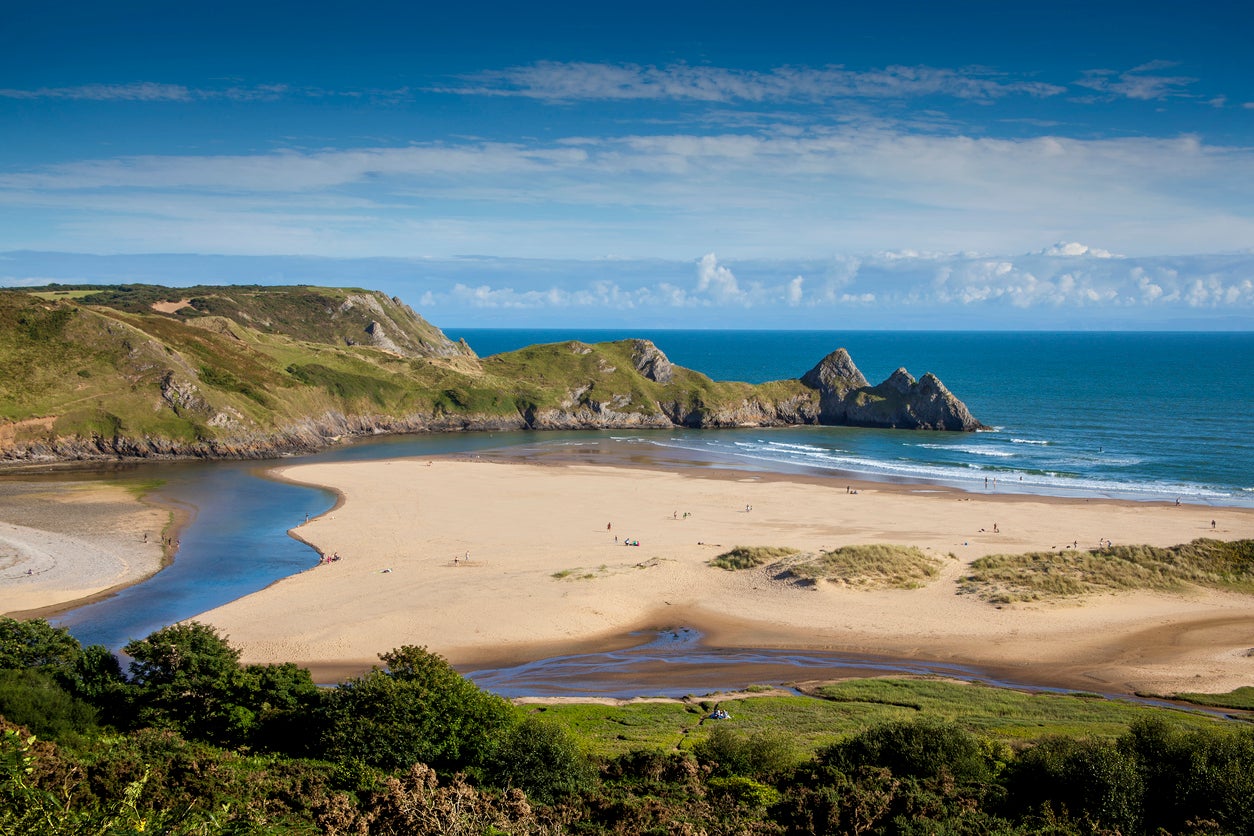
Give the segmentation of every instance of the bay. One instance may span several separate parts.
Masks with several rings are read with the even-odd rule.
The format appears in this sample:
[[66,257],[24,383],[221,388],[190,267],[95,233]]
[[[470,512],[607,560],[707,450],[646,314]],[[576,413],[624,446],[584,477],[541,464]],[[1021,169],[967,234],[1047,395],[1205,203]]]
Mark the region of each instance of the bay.
[[[674,362],[719,379],[755,382],[800,376],[834,348],[845,347],[873,384],[903,365],[917,376],[931,370],[992,430],[965,434],[817,427],[762,429],[445,434],[374,439],[280,462],[218,462],[138,465],[134,479],[163,478],[161,498],[190,512],[174,565],[107,600],[72,610],[55,619],[82,641],[114,648],[316,565],[317,552],[287,535],[288,529],[334,505],[331,492],[268,480],[262,473],[269,465],[310,461],[365,460],[478,452],[528,459],[594,455],[605,461],[647,462],[669,468],[714,467],[955,485],[969,490],[1128,498],[1254,508],[1254,405],[1245,383],[1254,371],[1254,334],[961,333],[670,331],[447,331],[452,338],[463,337],[482,356],[537,343],[577,339],[588,342],[637,337],[652,339]],[[590,681],[556,688],[629,690],[634,656],[626,653],[596,686]],[[502,693],[533,686],[540,662],[515,672],[482,672]],[[746,661],[728,687],[753,682],[753,666]],[[554,667],[560,677],[581,667],[559,661]]]

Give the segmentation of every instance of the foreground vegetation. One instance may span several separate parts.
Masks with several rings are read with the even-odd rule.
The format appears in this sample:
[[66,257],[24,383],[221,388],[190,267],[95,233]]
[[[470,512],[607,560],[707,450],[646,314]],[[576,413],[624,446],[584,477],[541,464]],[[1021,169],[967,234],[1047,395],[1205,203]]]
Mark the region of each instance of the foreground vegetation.
[[[824,687],[814,697],[775,696],[738,700],[517,707],[480,690],[424,648],[403,647],[381,655],[383,667],[329,689],[315,688],[307,671],[292,665],[240,665],[236,651],[211,628],[195,623],[172,626],[127,646],[129,677],[123,677],[114,657],[99,647],[85,648],[45,622],[0,620],[0,834],[367,834],[690,834],[1003,833],[1237,834],[1254,832],[1254,730],[1245,724],[1080,695],[1031,694],[937,680],[860,680]],[[709,719],[716,707],[729,712],[730,720]]]

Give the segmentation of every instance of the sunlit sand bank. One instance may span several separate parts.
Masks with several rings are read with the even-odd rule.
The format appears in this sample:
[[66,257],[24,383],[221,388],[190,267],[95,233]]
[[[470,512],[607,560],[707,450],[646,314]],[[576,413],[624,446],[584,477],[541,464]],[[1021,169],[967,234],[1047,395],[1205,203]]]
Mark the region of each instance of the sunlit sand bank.
[[122,487],[94,482],[67,481],[63,482],[7,482],[0,485],[0,614],[42,615],[137,582],[157,572],[163,565],[162,537],[170,523],[171,512],[144,503]]
[[[1062,603],[997,607],[954,591],[970,560],[992,553],[1095,546],[1101,541],[1171,545],[1207,535],[1230,539],[1254,537],[1254,510],[968,494],[957,491],[773,476],[576,465],[550,466],[470,460],[395,460],[294,466],[278,471],[286,479],[331,487],[343,495],[343,504],[295,532],[334,560],[198,617],[224,630],[250,661],[296,661],[325,678],[348,676],[377,662],[376,653],[404,644],[424,644],[461,666],[496,665],[626,641],[631,629],[691,626],[704,631],[708,643],[748,647],[808,647],[972,665],[1019,681],[1108,692],[1225,691],[1254,681],[1254,597],[1210,591],[1105,595]],[[864,591],[823,583],[807,589],[761,571],[729,572],[708,567],[707,560],[736,545],[790,546],[805,552],[870,541],[915,545],[943,559],[938,579],[919,590]]]

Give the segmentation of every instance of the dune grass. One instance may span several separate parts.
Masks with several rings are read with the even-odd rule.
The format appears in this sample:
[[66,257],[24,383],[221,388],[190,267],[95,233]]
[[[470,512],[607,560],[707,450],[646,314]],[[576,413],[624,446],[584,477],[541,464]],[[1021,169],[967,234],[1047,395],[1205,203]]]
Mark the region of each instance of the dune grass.
[[1222,541],[1202,538],[1169,548],[1137,545],[1088,550],[1067,550],[1009,555],[993,555],[978,559],[971,564],[971,572],[959,580],[959,592],[974,595],[991,603],[1006,603],[1066,598],[1102,592],[1141,590],[1176,591],[1192,585],[1254,594],[1254,540]]
[[891,588],[908,589],[923,586],[936,575],[942,565],[940,560],[925,553],[916,547],[886,544],[866,544],[845,546],[792,564],[788,570],[796,577],[808,580],[820,580],[861,588]]
[[736,546],[732,550],[721,554],[709,561],[710,566],[731,571],[750,569],[799,553],[797,549],[785,547],[755,546]]

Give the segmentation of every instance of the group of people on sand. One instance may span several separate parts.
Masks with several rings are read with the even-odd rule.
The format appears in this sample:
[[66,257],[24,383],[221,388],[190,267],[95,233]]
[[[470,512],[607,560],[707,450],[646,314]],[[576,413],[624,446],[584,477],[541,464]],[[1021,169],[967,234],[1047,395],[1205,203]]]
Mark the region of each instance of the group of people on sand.
[[323,554],[320,560],[320,564],[326,564],[340,561],[342,557],[336,552],[329,555]]

